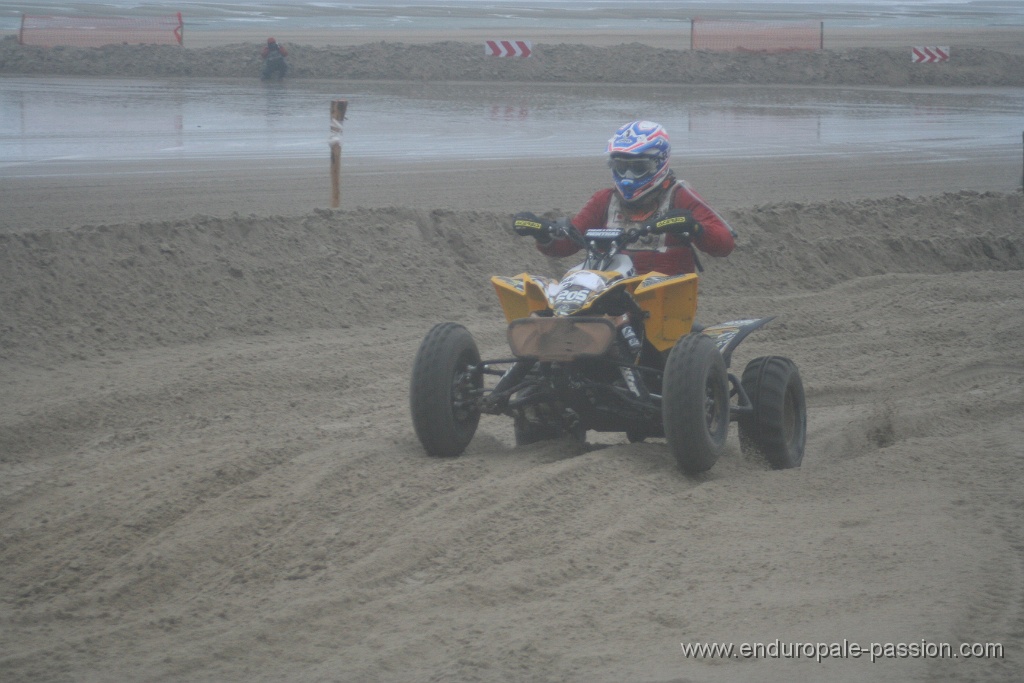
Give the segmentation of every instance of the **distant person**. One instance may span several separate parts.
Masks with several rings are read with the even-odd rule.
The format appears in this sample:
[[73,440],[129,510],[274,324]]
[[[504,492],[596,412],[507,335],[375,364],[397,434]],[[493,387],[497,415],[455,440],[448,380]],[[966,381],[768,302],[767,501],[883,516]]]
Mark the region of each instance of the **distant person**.
[[276,75],[278,80],[283,79],[287,72],[288,68],[285,58],[287,55],[287,50],[276,42],[275,38],[269,37],[266,45],[262,50],[263,67],[261,75],[261,80],[269,80]]
[[[648,121],[634,121],[619,128],[608,142],[607,149],[614,187],[599,190],[571,220],[571,228],[583,233],[592,228],[641,228],[652,223],[657,226],[656,231],[622,251],[632,259],[638,275],[653,272],[671,275],[695,272],[695,247],[713,256],[725,257],[734,250],[736,233],[684,180],[677,178],[669,166],[670,144],[667,132],[661,125]],[[567,237],[554,238],[550,233],[551,224],[528,213],[516,215],[517,220],[516,233],[535,236],[538,249],[546,256],[569,257],[582,247]]]

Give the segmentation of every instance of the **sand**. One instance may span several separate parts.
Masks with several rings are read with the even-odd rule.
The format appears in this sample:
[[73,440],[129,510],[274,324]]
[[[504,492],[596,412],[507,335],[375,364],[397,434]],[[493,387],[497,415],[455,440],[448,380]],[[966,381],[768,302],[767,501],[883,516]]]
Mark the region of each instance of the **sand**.
[[[486,417],[464,456],[440,461],[423,455],[408,417],[409,370],[418,344],[432,324],[450,319],[468,325],[486,355],[505,355],[504,325],[488,276],[525,271],[553,274],[570,264],[545,259],[509,230],[509,214],[519,208],[572,211],[603,181],[603,172],[570,180],[557,163],[516,171],[479,165],[450,197],[415,188],[433,176],[407,166],[393,177],[415,199],[395,206],[395,187],[364,181],[358,205],[329,211],[318,198],[268,196],[244,167],[203,169],[220,181],[115,174],[105,178],[4,182],[0,253],[0,678],[6,681],[937,681],[1012,681],[1024,670],[1024,510],[1021,505],[1024,413],[1024,199],[1016,187],[1020,170],[933,165],[905,186],[886,161],[843,168],[785,166],[784,182],[746,185],[779,171],[769,160],[719,164],[696,183],[740,233],[738,249],[727,259],[705,259],[699,315],[706,322],[774,314],[778,319],[740,345],[732,369],[769,352],[793,358],[800,368],[808,394],[809,436],[803,467],[780,473],[741,453],[733,430],[725,457],[705,476],[684,477],[661,439],[633,445],[617,435],[591,433],[583,446],[559,441],[515,449],[509,419]],[[816,646],[794,658],[687,657],[679,644],[947,644],[999,643],[999,657],[814,657]]]
[[[556,83],[787,84],[824,86],[961,87],[965,86],[1024,87],[1024,50],[1006,51],[987,45],[975,46],[978,36],[972,34],[970,41],[949,45],[950,61],[928,64],[913,63],[907,37],[883,47],[845,47],[833,49],[771,53],[691,50],[678,43],[664,47],[657,41],[604,44],[536,42],[530,59],[485,57],[482,40],[391,41],[320,45],[297,41],[287,43],[290,78],[342,81],[359,80],[437,82],[533,82]],[[250,41],[203,47],[182,47],[167,45],[111,45],[95,48],[21,46],[12,35],[0,40],[0,74],[122,77],[251,78],[260,73],[262,37],[246,33]],[[1018,44],[1024,44],[1024,26],[1007,34]]]

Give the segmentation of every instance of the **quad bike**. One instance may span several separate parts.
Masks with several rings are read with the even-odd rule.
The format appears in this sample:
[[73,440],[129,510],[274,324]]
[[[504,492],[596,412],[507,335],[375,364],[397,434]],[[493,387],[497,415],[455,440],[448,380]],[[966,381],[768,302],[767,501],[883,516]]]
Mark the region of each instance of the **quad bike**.
[[746,336],[773,318],[737,320],[702,328],[695,324],[698,275],[666,276],[655,272],[636,277],[631,259],[621,249],[651,233],[653,229],[590,229],[582,236],[563,222],[555,231],[586,249],[586,259],[559,280],[525,274],[491,278],[508,322],[507,336],[513,357],[482,361],[474,339],[464,326],[446,321],[433,327],[420,344],[413,367],[410,396],[411,412],[416,433],[428,455],[451,458],[462,453],[474,435],[482,413],[513,417],[516,446],[567,436],[583,441],[587,430],[624,433],[630,442],[663,436],[683,472],[693,474],[711,469],[724,449],[730,421],[737,421],[741,448],[761,454],[776,469],[799,467],[803,457],[806,431],[805,395],[797,367],[789,358],[768,355],[750,361],[739,379],[729,371],[732,352]]

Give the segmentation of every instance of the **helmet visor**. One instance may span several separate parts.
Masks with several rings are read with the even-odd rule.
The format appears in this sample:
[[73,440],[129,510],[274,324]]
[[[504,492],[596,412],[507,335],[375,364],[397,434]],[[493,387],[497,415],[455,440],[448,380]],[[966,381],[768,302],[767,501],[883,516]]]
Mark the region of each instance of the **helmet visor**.
[[659,166],[659,160],[649,157],[611,157],[609,160],[609,165],[615,173],[624,178],[642,178],[655,172]]

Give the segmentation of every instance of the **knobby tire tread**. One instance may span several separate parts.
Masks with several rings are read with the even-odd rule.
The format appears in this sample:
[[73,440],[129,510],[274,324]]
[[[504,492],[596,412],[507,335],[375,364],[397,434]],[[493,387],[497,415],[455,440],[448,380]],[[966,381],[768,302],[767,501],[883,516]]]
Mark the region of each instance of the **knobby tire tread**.
[[455,323],[440,323],[430,330],[420,345],[414,364],[410,390],[410,405],[415,431],[427,453],[435,457],[455,457],[463,452],[474,435],[479,419],[479,413],[464,421],[457,420],[452,404],[451,387],[462,360],[467,359],[474,364],[479,362],[479,353],[471,335],[467,329]]
[[[799,466],[802,462],[804,445],[806,437],[806,401],[798,369],[790,359],[779,356],[764,356],[750,361],[744,371],[741,382],[754,408],[753,415],[745,416],[739,423],[740,444],[744,450],[759,453],[774,469],[785,469]],[[785,438],[786,400],[791,384],[797,403],[798,432],[795,436],[795,443],[787,443]]]
[[[688,474],[696,474],[710,469],[721,455],[728,432],[728,380],[724,360],[712,340],[697,332],[681,338],[670,353],[665,367],[663,386],[663,417],[665,436],[681,469]],[[720,412],[717,428],[714,433],[709,432],[704,404],[708,374],[713,374],[718,387]]]

